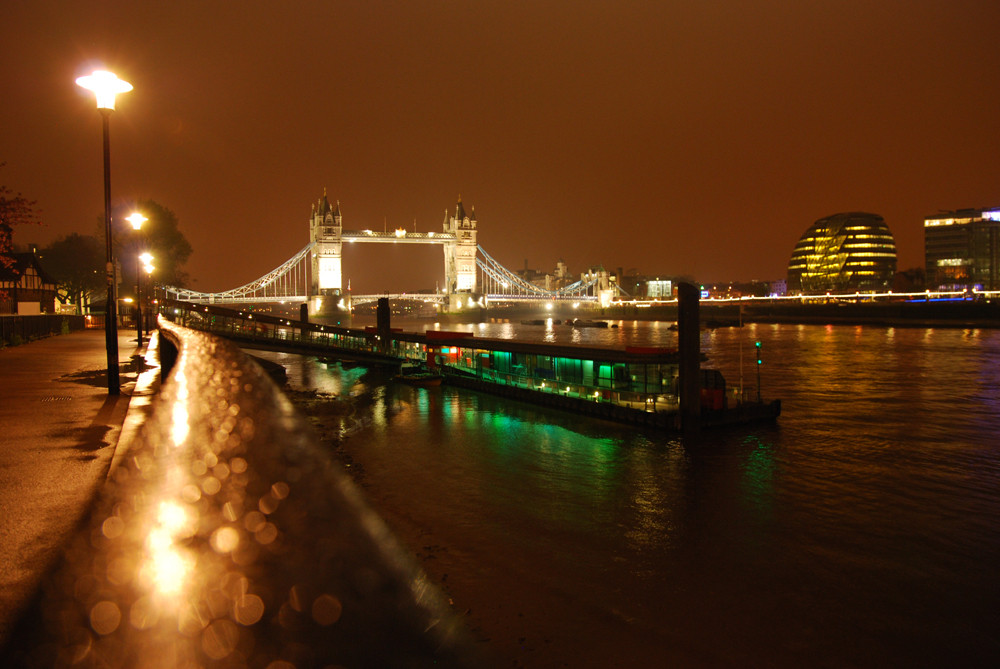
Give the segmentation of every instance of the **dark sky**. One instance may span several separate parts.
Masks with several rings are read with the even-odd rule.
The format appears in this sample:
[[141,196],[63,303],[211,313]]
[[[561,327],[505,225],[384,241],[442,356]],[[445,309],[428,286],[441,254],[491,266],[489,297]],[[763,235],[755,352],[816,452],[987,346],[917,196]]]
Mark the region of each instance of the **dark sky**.
[[[550,270],[561,257],[575,274],[594,264],[715,281],[783,278],[792,247],[813,220],[845,210],[882,214],[897,239],[900,269],[923,264],[922,218],[941,209],[1000,206],[997,159],[1000,154],[1000,3],[995,0],[819,0],[417,1],[65,2],[14,0],[5,4],[0,29],[3,68],[0,111],[0,181],[38,202],[45,227],[19,231],[14,241],[47,243],[74,231],[93,235],[103,210],[100,119],[91,97],[73,82],[100,64],[136,87],[120,99],[111,124],[112,200],[153,199],[174,211],[195,251],[187,266],[195,289],[231,289],[267,272],[307,244],[310,207],[326,190],[342,204],[345,228],[437,230],[459,195],[477,210],[481,245],[504,265]],[[440,248],[377,246],[348,248],[343,262],[355,293],[429,288],[444,275]]]

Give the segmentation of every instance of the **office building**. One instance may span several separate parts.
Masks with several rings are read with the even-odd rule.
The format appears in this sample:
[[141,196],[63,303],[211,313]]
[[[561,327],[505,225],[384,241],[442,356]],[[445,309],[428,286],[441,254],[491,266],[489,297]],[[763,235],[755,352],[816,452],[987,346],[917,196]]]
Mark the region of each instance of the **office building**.
[[926,286],[933,290],[1000,290],[1000,208],[992,209],[968,209],[946,212],[926,218],[924,222]]

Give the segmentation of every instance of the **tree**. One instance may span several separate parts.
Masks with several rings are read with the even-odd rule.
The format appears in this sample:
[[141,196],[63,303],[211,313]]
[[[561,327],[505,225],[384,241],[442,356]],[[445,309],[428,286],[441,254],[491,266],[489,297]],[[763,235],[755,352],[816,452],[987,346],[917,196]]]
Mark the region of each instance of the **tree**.
[[[39,215],[36,209],[36,202],[28,199],[0,183],[0,275],[16,274],[14,259],[8,255],[12,251],[14,226],[39,223]],[[7,291],[0,289],[0,302],[8,297]],[[0,162],[0,168],[5,166],[6,162]]]
[[[13,266],[10,258],[4,255],[12,250],[13,228],[18,225],[31,224],[39,224],[39,215],[35,207],[37,203],[24,197],[19,193],[15,193],[5,185],[0,184],[0,262],[3,269]],[[0,162],[0,169],[5,166],[6,162]]]
[[[57,282],[58,296],[61,302],[76,304],[81,314],[85,297],[92,293],[99,293],[105,286],[105,250],[103,242],[94,237],[73,233],[42,249],[39,255],[40,262],[44,270]],[[106,293],[100,299],[106,299]]]
[[[187,274],[180,269],[192,253],[192,248],[178,228],[178,217],[169,209],[152,200],[148,199],[137,202],[132,208],[118,207],[113,213],[115,228],[113,238],[114,254],[119,260],[123,288],[136,285],[137,255],[146,251],[153,255],[154,274],[153,278],[156,284],[182,286],[187,282]],[[125,219],[133,212],[139,212],[148,219],[137,233]]]
[[913,268],[899,272],[895,275],[892,287],[893,292],[917,292],[925,289],[925,270],[922,266]]

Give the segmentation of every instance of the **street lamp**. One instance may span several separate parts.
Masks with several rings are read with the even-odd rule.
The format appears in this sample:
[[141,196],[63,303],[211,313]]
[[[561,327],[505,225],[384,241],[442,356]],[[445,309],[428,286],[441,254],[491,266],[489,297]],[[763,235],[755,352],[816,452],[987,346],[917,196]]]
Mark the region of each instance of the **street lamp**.
[[111,396],[120,394],[118,359],[117,324],[117,310],[114,292],[114,269],[112,253],[112,238],[110,192],[110,158],[109,125],[110,114],[114,109],[116,95],[132,90],[133,86],[110,72],[96,69],[91,75],[83,76],[76,79],[78,85],[93,92],[96,97],[97,108],[102,117],[103,137],[104,192],[106,247],[106,269],[107,291],[105,325],[108,377],[108,392]]
[[[143,263],[143,269],[147,276],[147,285],[149,285],[149,280],[154,269],[152,264],[154,257],[148,252],[144,252],[138,256]],[[148,331],[151,335],[151,325]]]
[[[142,310],[140,281],[139,264],[140,257],[137,255],[135,261],[136,295],[136,318],[137,340],[138,346],[141,347],[143,343]],[[134,212],[125,219],[130,222],[134,231],[137,236],[144,222],[148,220],[145,216],[138,212]]]

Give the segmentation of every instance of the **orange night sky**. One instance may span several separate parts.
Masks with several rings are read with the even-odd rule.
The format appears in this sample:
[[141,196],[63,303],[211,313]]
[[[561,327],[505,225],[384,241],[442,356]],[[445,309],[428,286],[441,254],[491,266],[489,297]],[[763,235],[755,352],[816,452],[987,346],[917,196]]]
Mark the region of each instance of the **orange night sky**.
[[[341,201],[345,228],[437,230],[459,195],[477,211],[482,246],[507,267],[549,270],[562,258],[574,274],[594,265],[716,281],[783,278],[792,246],[815,219],[845,210],[882,214],[897,239],[900,270],[923,264],[922,218],[943,209],[1000,206],[996,159],[1000,152],[1000,66],[992,38],[1000,28],[1000,4],[992,0],[833,0],[565,1],[387,2],[56,2],[8,2],[0,28],[4,74],[0,109],[2,182],[39,203],[44,227],[17,231],[14,242],[44,244],[72,232],[96,235],[103,208],[100,119],[92,100],[73,80],[101,65],[134,84],[111,119],[112,197],[115,203],[150,197],[175,212],[194,252],[185,269],[199,290],[224,290],[252,281],[306,245],[310,207],[324,192]],[[345,250],[345,275],[356,292],[429,289],[444,276],[440,248],[376,246]]]

